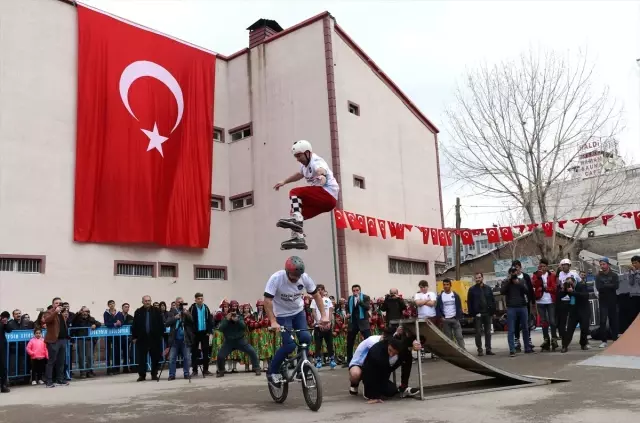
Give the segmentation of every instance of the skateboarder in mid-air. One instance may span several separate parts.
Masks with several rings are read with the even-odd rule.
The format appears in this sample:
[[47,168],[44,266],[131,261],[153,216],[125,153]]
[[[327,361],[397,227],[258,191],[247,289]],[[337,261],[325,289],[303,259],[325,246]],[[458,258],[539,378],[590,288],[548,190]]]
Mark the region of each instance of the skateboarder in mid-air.
[[310,219],[322,213],[329,212],[335,208],[339,192],[339,186],[331,170],[325,160],[313,153],[311,144],[305,140],[299,140],[292,145],[292,152],[297,161],[301,164],[300,171],[275,184],[274,188],[277,192],[282,186],[305,178],[310,186],[292,188],[289,193],[291,205],[291,217],[280,219],[277,223],[277,227],[289,229],[293,232],[291,239],[281,244],[281,249],[285,250],[292,249],[307,249],[303,228],[303,221]]

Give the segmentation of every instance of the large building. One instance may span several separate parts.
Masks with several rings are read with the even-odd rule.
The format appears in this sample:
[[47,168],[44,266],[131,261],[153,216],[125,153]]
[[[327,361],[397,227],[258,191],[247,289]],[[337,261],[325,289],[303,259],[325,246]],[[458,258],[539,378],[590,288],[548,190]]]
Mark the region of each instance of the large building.
[[[150,294],[154,301],[169,300],[181,294],[191,303],[194,292],[201,291],[213,307],[224,297],[253,302],[261,297],[267,278],[282,266],[289,253],[278,248],[290,233],[275,227],[276,219],[289,214],[288,190],[274,191],[272,185],[298,169],[289,151],[294,140],[310,139],[316,152],[329,162],[342,186],[339,208],[399,222],[442,228],[443,221],[436,128],[347,34],[327,11],[283,31],[275,21],[260,20],[250,27],[248,47],[228,56],[219,55],[216,64],[211,239],[208,249],[172,249],[130,245],[81,244],[73,242],[73,221],[76,115],[77,13],[71,2],[56,0],[0,1],[0,310],[18,308],[30,312],[49,303],[53,296],[61,296],[75,308],[86,304],[98,312],[108,299],[138,305],[142,295]],[[425,245],[415,229],[405,240],[372,238],[350,230],[335,230],[329,213],[305,224],[309,250],[300,252],[312,277],[343,297],[356,282],[370,295],[380,296],[392,286],[411,294],[420,278],[435,281],[435,258],[442,255],[442,247]]]

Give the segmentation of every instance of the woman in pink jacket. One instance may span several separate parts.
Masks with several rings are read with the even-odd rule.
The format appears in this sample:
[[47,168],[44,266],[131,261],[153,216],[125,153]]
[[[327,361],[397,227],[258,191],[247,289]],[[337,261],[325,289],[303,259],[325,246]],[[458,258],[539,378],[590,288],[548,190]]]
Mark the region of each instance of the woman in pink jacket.
[[26,350],[31,359],[32,379],[32,385],[40,384],[43,383],[43,379],[46,363],[49,357],[46,345],[42,337],[42,333],[41,329],[36,329],[34,332],[35,337],[30,340]]

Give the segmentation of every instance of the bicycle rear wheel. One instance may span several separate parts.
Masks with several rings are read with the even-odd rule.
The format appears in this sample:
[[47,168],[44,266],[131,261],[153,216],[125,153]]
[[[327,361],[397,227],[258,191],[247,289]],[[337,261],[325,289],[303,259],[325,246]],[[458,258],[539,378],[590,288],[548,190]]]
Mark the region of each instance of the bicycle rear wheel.
[[322,387],[318,372],[316,368],[310,364],[305,363],[302,369],[303,375],[306,381],[306,387],[304,381],[302,384],[303,396],[308,407],[313,411],[317,411],[321,408],[323,398]]
[[280,386],[276,386],[269,381],[268,386],[269,392],[274,402],[279,403],[284,403],[287,398],[288,394],[288,389],[289,385],[285,378],[286,375],[283,371],[283,380],[280,384]]

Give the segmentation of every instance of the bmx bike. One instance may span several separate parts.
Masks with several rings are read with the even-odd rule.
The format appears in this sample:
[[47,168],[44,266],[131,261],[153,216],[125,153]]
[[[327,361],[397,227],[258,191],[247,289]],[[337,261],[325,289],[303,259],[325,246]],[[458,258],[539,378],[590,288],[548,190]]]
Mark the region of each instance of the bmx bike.
[[[280,370],[283,380],[280,384],[273,384],[270,380],[268,384],[269,392],[273,400],[277,403],[284,403],[288,396],[289,384],[295,381],[301,382],[304,399],[308,407],[313,411],[318,411],[321,407],[323,396],[322,391],[322,387],[317,370],[308,359],[307,352],[309,346],[305,343],[299,344],[296,338],[293,334],[303,331],[310,331],[310,329],[305,329],[295,330],[281,327],[279,332],[286,332],[291,336],[297,347],[297,353],[295,357],[288,356],[281,365]],[[315,400],[313,395],[315,392]]]

